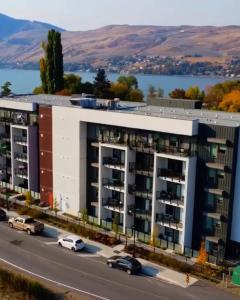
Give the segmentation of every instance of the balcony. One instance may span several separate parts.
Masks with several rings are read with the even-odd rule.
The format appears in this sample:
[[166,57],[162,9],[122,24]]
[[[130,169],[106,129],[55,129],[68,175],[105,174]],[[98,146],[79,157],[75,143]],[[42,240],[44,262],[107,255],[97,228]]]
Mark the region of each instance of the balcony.
[[20,145],[27,146],[27,137],[22,137],[24,136],[18,137],[20,136],[14,136],[14,141],[15,143]]
[[137,208],[135,208],[135,214],[136,218],[145,220],[150,222],[152,217],[152,210],[148,210]]
[[162,145],[158,147],[158,153],[161,153],[173,155],[184,157],[192,156],[195,154],[189,150],[191,149],[182,148],[180,147],[168,146],[164,146]]
[[103,134],[102,135],[101,133],[97,139],[98,142],[100,143],[104,143],[116,145],[116,144],[118,145],[127,146],[127,142],[125,141],[124,140],[121,136],[111,136]]
[[99,183],[97,182],[91,182],[91,186],[97,188],[99,188]]
[[10,124],[14,122],[14,119],[12,118],[4,117],[0,117],[0,123],[5,124]]
[[2,149],[0,151],[0,156],[7,158],[11,158],[11,151],[10,150]]
[[99,163],[97,162],[91,162],[90,166],[91,164],[91,167],[98,168],[99,168]]
[[15,169],[15,172],[14,172],[16,176],[24,179],[28,179],[28,173],[27,169],[21,168]]
[[177,230],[181,230],[183,229],[183,225],[180,219],[175,218],[173,215],[161,214],[157,214],[156,217],[156,222],[161,225],[167,227],[172,228]]
[[123,209],[124,205],[123,201],[119,200],[120,199],[107,198],[103,198],[102,201],[102,205],[106,208],[113,211],[117,211],[123,213],[124,211]]
[[95,200],[90,203],[91,205],[91,206],[99,208],[97,207],[99,207],[99,203],[97,198],[96,200]]
[[123,192],[124,192],[124,182],[118,179],[111,179],[103,178],[103,182],[102,183],[105,188],[116,191]]
[[6,134],[0,134],[0,139],[1,141],[10,142],[10,135]]
[[135,168],[135,172],[138,176],[139,175],[150,177],[153,177],[153,167],[148,166],[144,165],[137,164]]
[[27,163],[28,162],[28,158],[27,154],[23,153],[14,153],[14,159],[18,161],[25,162]]
[[137,197],[143,198],[151,200],[152,198],[152,190],[148,190],[143,188],[136,187],[136,185],[130,185],[129,184],[128,189],[129,194],[132,194],[136,196]]
[[183,172],[171,170],[168,169],[162,168],[160,169],[158,169],[158,177],[159,177],[166,180],[174,182],[184,182],[185,180],[185,175],[181,173]]
[[180,197],[175,194],[171,192],[165,191],[160,191],[162,192],[157,192],[156,199],[162,203],[174,206],[183,207],[184,205],[184,197],[182,196]]
[[125,166],[125,162],[119,159],[120,158],[110,157],[104,157],[103,160],[103,164],[105,167],[113,169],[124,170]]
[[157,151],[156,144],[152,144],[141,142],[135,142],[137,143],[133,143],[129,145],[131,149],[137,152],[141,152],[150,154],[154,154]]

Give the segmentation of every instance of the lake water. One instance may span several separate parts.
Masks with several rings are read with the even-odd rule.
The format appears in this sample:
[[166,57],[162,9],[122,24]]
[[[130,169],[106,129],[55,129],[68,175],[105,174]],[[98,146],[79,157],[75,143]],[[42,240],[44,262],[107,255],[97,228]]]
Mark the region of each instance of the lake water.
[[[164,95],[167,96],[169,92],[176,88],[180,88],[187,89],[189,86],[196,85],[203,89],[208,85],[212,85],[216,83],[221,82],[226,80],[225,78],[215,77],[203,77],[181,76],[173,76],[151,75],[134,75],[138,78],[139,88],[143,90],[145,96],[150,85],[152,85],[157,88],[161,87],[164,91]],[[0,86],[6,81],[10,81],[12,84],[12,91],[15,93],[31,93],[34,88],[35,87],[40,85],[39,71],[35,70],[26,70],[4,69],[0,69]],[[92,82],[96,74],[92,73],[82,72],[84,73],[76,73],[82,77],[82,81],[88,81]],[[114,81],[118,78],[119,74],[107,74],[109,80]]]

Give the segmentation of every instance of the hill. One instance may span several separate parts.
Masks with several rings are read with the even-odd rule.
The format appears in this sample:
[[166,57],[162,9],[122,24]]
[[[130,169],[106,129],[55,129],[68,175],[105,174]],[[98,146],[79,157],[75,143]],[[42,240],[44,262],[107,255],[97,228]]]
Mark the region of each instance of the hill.
[[195,61],[203,61],[224,63],[224,61],[235,56],[240,56],[240,26],[215,27],[211,26],[200,27],[196,26],[142,26],[114,25],[108,26],[94,30],[73,32],[65,31],[52,25],[39,22],[32,22],[25,20],[17,20],[0,14],[0,63],[16,64],[37,63],[42,54],[40,47],[41,41],[46,38],[47,31],[52,28],[62,31],[62,35],[64,50],[64,62],[73,64],[88,63],[95,65],[103,65],[106,60],[122,57],[129,57],[137,55],[150,56],[169,56],[174,58],[187,57],[187,59]]

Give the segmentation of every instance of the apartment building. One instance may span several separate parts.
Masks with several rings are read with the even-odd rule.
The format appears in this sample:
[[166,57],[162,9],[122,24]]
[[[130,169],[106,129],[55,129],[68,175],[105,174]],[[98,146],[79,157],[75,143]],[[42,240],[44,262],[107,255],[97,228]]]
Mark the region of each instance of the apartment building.
[[168,247],[183,253],[190,248],[198,250],[201,241],[204,240],[208,253],[217,261],[239,256],[240,247],[240,188],[239,135],[240,115],[227,113],[206,111],[198,109],[189,109],[154,106],[143,103],[136,103],[80,98],[41,95],[37,96],[30,95],[4,99],[0,103],[0,132],[1,136],[0,161],[0,182],[9,184],[16,189],[20,187],[36,193],[42,202],[52,203],[53,199],[57,200],[59,209],[69,214],[78,216],[83,209],[87,209],[88,214],[100,225],[112,228],[113,224],[118,225],[118,229],[126,234],[131,235],[134,227],[138,233],[161,240]]

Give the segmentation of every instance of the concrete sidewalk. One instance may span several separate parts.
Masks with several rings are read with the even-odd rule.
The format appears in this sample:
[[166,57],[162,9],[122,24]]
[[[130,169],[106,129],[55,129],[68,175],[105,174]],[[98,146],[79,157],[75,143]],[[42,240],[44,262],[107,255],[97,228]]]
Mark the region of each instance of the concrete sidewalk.
[[[187,286],[186,279],[186,274],[181,273],[165,267],[153,263],[143,259],[138,258],[142,265],[142,270],[145,275],[158,278],[169,283],[174,284],[183,288],[186,288],[196,283],[199,280],[193,277],[190,277],[189,283]],[[119,255],[123,256],[130,254],[124,252],[124,245],[122,244],[118,245],[114,247],[110,247],[95,241],[90,240],[86,238],[82,238],[86,245],[86,249],[91,253],[96,254],[103,257],[108,258],[114,255]],[[61,229],[57,229],[53,226],[47,225],[46,228],[46,232],[51,236],[59,238],[60,236],[64,236],[70,233]],[[56,236],[56,232],[59,234]]]
[[[145,275],[157,278],[172,284],[185,288],[194,284],[199,280],[193,277],[190,277],[189,283],[187,286],[186,279],[186,274],[181,273],[157,264],[155,264],[146,260],[138,258],[142,265],[142,270]],[[123,256],[130,254],[124,252],[124,245],[122,244],[118,245],[114,247],[110,247],[95,241],[90,240],[86,238],[82,238],[86,245],[86,248],[88,252],[107,258],[108,258],[114,255],[119,255]],[[70,233],[62,229],[57,228],[48,224],[45,224],[45,231],[49,237],[58,238],[65,236]],[[17,216],[18,214],[9,210],[8,216]]]

